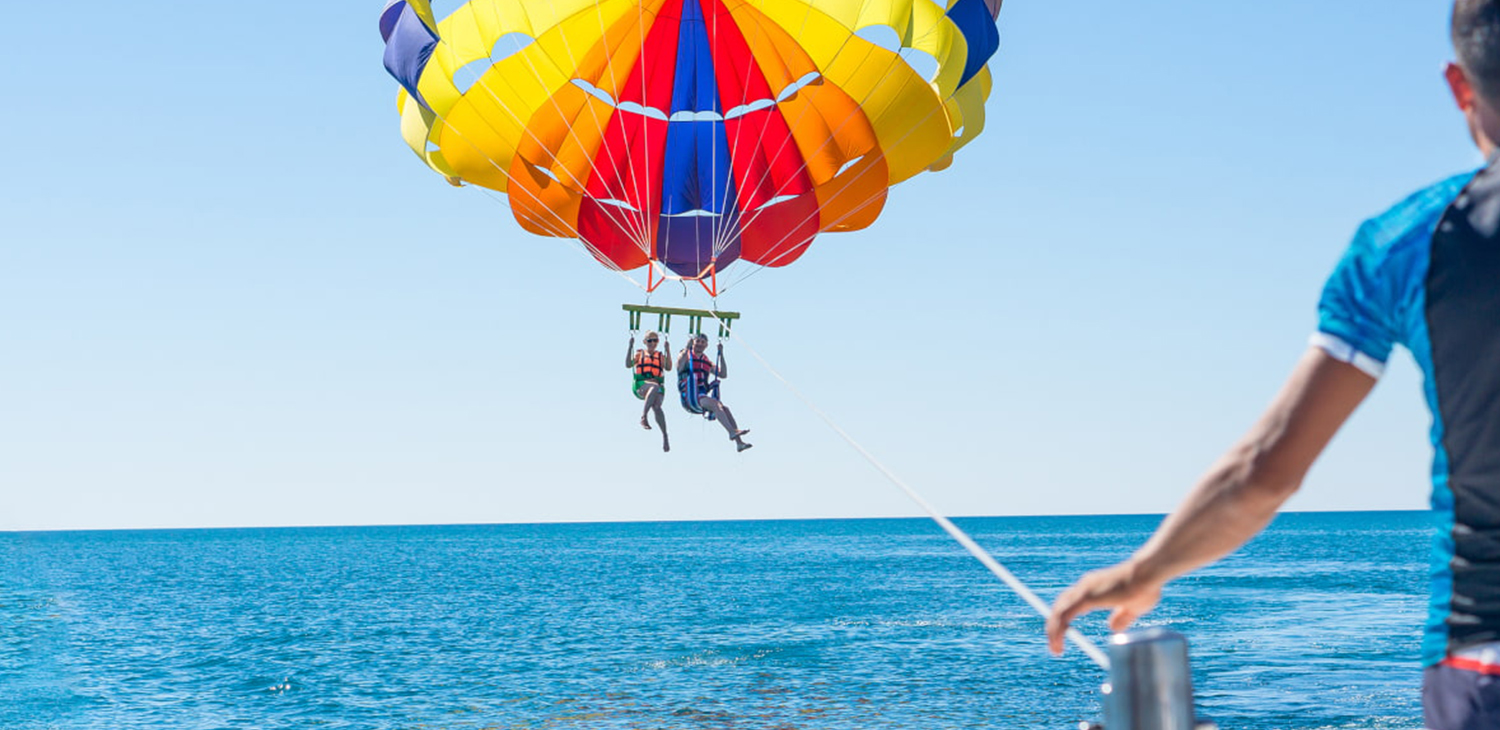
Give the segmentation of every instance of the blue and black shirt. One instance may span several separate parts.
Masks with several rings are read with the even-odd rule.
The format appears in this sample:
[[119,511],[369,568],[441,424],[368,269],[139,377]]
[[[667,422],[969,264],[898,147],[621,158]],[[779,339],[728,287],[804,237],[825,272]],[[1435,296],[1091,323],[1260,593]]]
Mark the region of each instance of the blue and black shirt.
[[1319,304],[1319,326],[1313,342],[1333,356],[1378,377],[1396,343],[1411,351],[1423,374],[1425,396],[1433,417],[1431,440],[1434,447],[1431,504],[1441,523],[1434,541],[1431,570],[1431,607],[1423,644],[1424,665],[1436,664],[1451,652],[1477,644],[1500,641],[1500,169],[1493,163],[1484,169],[1450,178],[1416,193],[1362,225],[1326,285]]

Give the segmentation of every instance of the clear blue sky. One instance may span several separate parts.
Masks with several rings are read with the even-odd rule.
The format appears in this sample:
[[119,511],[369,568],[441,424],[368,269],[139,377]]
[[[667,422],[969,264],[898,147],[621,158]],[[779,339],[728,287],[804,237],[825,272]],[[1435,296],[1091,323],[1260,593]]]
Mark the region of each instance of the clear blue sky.
[[[447,186],[402,145],[372,0],[257,9],[211,3],[153,8],[110,2],[13,7],[7,46],[20,65],[9,81],[0,187],[0,529],[877,516],[917,512],[747,354],[731,344],[725,393],[757,447],[737,456],[718,427],[669,410],[675,451],[662,456],[627,390],[623,304],[640,293],[563,241],[523,234],[500,199]],[[1250,423],[1305,347],[1320,286],[1357,224],[1420,185],[1479,163],[1439,75],[1447,56],[1446,4],[1390,0],[1215,2],[1012,0],[1004,8],[987,131],[946,170],[898,186],[877,225],[861,233],[823,236],[797,266],[757,274],[720,303],[741,312],[744,339],[942,510],[962,515],[1164,512]],[[1313,473],[1293,509],[1422,508],[1427,497],[1428,420],[1408,354],[1400,352],[1386,378]],[[654,303],[700,305],[701,297],[658,296]]]

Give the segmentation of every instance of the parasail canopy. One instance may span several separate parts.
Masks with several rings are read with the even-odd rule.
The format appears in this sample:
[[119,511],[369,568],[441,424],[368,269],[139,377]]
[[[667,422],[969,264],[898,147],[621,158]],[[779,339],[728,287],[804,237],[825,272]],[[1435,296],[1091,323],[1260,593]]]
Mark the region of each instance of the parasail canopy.
[[471,0],[438,22],[428,0],[390,0],[381,17],[386,69],[398,80],[402,135],[419,157],[454,184],[474,184],[505,193],[518,223],[538,235],[578,238],[603,264],[622,271],[645,266],[677,278],[706,280],[739,259],[762,266],[784,266],[801,256],[818,233],[857,230],[872,224],[882,209],[888,187],[921,172],[948,167],[955,152],[980,133],[991,80],[985,64],[999,46],[995,22],[1001,0],[952,0],[946,7],[930,0]]

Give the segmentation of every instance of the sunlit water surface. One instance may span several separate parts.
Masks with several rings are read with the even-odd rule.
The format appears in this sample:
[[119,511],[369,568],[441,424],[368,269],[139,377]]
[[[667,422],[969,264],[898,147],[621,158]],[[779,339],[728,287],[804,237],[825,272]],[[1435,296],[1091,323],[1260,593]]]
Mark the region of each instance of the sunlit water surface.
[[[1039,618],[930,521],[877,520],[280,529],[0,534],[0,727],[6,730],[172,728],[810,728],[1071,728],[1099,718],[1101,673],[1076,649],[1059,659],[1046,656]],[[1170,587],[1165,602],[1144,624],[1172,626],[1190,637],[1200,709],[1226,729],[1420,727],[1418,653],[1431,525],[1424,512],[1286,514],[1244,551]],[[1106,565],[1140,544],[1159,517],[958,519],[984,547],[1049,599],[1083,571]],[[1089,637],[1104,637],[1101,615],[1079,624]]]

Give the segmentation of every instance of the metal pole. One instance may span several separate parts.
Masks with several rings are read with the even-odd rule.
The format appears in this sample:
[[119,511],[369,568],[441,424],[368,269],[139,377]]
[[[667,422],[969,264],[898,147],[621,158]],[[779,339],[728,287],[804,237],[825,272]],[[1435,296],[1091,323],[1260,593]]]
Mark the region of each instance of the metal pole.
[[1195,718],[1186,638],[1179,633],[1160,627],[1113,635],[1109,645],[1110,667],[1110,683],[1105,686],[1105,729],[1110,730],[1193,730],[1200,727]]

